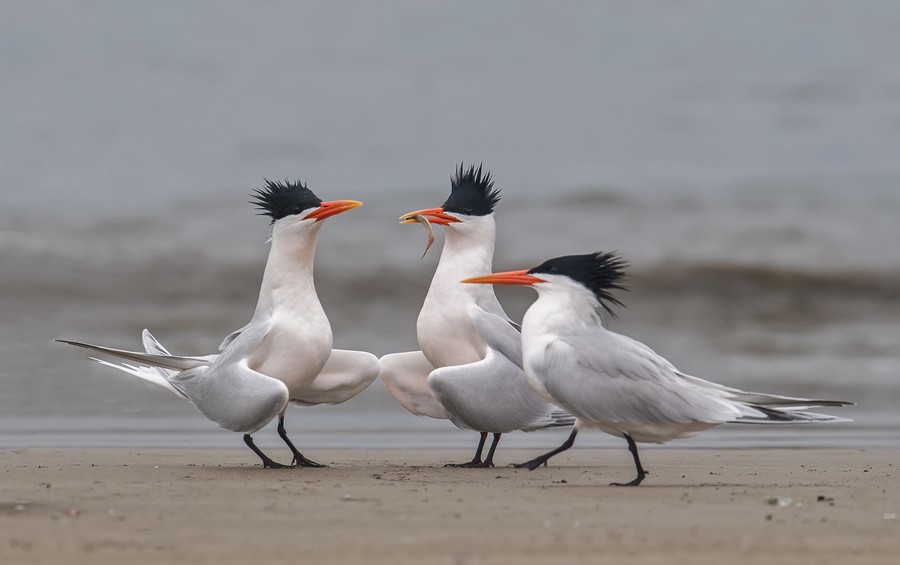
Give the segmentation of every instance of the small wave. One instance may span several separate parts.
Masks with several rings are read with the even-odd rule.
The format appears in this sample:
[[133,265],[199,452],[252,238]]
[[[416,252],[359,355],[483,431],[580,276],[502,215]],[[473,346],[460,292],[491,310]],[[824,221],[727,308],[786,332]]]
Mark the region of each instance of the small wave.
[[[207,298],[233,299],[240,296],[255,296],[264,267],[264,256],[253,260],[226,260],[197,248],[179,249],[177,253],[136,257],[114,257],[101,253],[80,256],[34,244],[3,247],[3,268],[0,272],[0,288],[4,300],[17,297],[65,292],[71,296],[104,298],[113,289],[118,287],[117,295],[130,294],[150,300],[201,295]],[[900,297],[900,271],[835,270],[827,271],[721,261],[685,262],[644,264],[632,269],[628,285],[645,294],[703,294],[712,298],[784,295],[811,297],[824,296],[853,301],[897,302]],[[344,263],[339,271],[329,267],[326,257],[320,257],[316,271],[317,285],[324,294],[358,295],[385,300],[423,294],[433,274],[433,266],[424,263],[387,265],[381,263],[354,265],[350,273]]]

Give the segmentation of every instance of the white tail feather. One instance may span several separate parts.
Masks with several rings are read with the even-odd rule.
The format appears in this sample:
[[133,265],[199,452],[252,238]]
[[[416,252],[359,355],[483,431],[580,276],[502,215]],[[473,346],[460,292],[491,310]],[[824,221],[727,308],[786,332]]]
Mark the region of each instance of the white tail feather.
[[742,405],[743,414],[731,423],[754,424],[800,424],[829,422],[833,423],[852,422],[851,419],[829,415],[809,412],[803,412],[795,410],[778,409],[755,405]]
[[68,340],[55,340],[55,341],[93,350],[97,352],[153,366],[180,371],[207,365],[211,362],[208,358],[161,355],[123,350],[94,345]]
[[183,398],[188,399],[186,395],[170,383],[166,378],[166,374],[161,374],[166,370],[155,367],[139,366],[133,365],[126,363],[114,363],[93,357],[89,358],[102,365],[114,368],[142,379],[162,387]]
[[146,353],[159,355],[170,356],[172,355],[152,334],[146,327],[142,332],[142,340]]
[[771,408],[781,411],[794,411],[822,407],[838,407],[856,405],[852,402],[818,399],[809,399],[776,395],[744,391],[739,389],[722,385],[679,372],[676,372],[680,377],[694,385],[707,389],[715,390],[730,400],[753,407]]

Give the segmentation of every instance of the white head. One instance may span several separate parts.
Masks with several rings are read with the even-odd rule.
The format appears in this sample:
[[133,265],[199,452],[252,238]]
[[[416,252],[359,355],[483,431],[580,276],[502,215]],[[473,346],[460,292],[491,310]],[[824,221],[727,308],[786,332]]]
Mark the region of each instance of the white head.
[[285,182],[265,180],[266,187],[254,191],[252,204],[256,205],[262,215],[269,216],[273,225],[273,235],[284,234],[316,233],[321,226],[320,221],[345,211],[361,206],[361,202],[353,200],[343,200],[324,202],[299,180],[292,182],[285,178]]
[[441,207],[420,210],[401,215],[401,224],[416,223],[415,215],[424,216],[430,223],[444,226],[448,240],[476,238],[482,240],[488,237],[492,243],[495,233],[494,208],[500,197],[500,190],[495,188],[490,171],[483,171],[483,164],[477,167],[471,164],[467,170],[461,163],[451,180],[451,193]]
[[591,254],[563,256],[551,259],[531,269],[498,273],[467,279],[461,282],[471,283],[517,285],[532,286],[541,296],[552,295],[575,307],[590,307],[595,310],[605,310],[615,317],[610,305],[624,306],[611,294],[611,290],[627,290],[622,284],[627,263],[615,253],[596,252]]

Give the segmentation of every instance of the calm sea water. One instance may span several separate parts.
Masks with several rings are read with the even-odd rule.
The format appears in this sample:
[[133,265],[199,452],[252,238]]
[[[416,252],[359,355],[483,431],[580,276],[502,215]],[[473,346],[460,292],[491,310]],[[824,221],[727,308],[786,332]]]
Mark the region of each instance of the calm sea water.
[[[686,446],[900,446],[900,224],[900,66],[900,7],[894,2],[793,2],[497,3],[265,3],[210,2],[3,4],[0,27],[0,315],[0,445],[237,445],[239,437],[217,429],[174,396],[89,363],[83,353],[49,342],[59,336],[133,348],[147,326],[177,353],[207,353],[251,315],[265,258],[268,227],[246,201],[263,178],[303,178],[323,199],[360,198],[367,206],[330,221],[323,230],[316,264],[320,293],[334,328],[337,346],[383,353],[415,349],[415,320],[441,245],[419,262],[426,236],[416,227],[396,225],[399,213],[443,203],[455,164],[483,160],[504,192],[498,212],[497,269],[529,267],[553,255],[602,249],[620,251],[633,263],[632,289],[614,329],[642,339],[687,372],[726,384],[776,393],[835,397],[859,402],[841,413],[856,423],[791,429],[726,427],[680,444]],[[409,416],[377,383],[345,406],[290,409],[287,425],[305,446],[468,446],[474,439],[446,423]],[[519,318],[533,296],[525,289],[503,290],[500,299]],[[562,440],[554,433],[512,434],[510,445],[548,446]],[[618,445],[597,433],[583,445]],[[275,434],[259,433],[262,445],[278,445]]]

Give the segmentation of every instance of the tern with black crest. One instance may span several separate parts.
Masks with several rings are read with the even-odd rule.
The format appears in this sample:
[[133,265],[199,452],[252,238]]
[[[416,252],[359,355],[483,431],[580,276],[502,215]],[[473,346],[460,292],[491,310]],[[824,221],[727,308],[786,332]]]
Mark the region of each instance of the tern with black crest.
[[526,312],[522,326],[524,366],[530,385],[548,401],[556,403],[578,418],[569,438],[558,448],[518,466],[533,470],[553,456],[571,447],[581,427],[596,428],[626,440],[637,471],[637,477],[628,483],[612,483],[617,486],[638,486],[647,475],[638,455],[637,442],[662,443],[725,423],[786,424],[845,421],[841,418],[805,411],[814,407],[851,405],[851,402],[795,398],[741,391],[685,374],[645,345],[604,327],[603,318],[613,305],[622,305],[611,293],[622,289],[626,265],[615,253],[597,253],[553,258],[531,269],[492,274],[466,279],[465,283],[522,285],[534,287],[539,297]]
[[291,450],[295,466],[322,466],[303,456],[288,437],[284,425],[285,412],[290,401],[305,405],[325,403],[336,404],[353,397],[377,378],[379,366],[376,356],[365,352],[332,349],[332,330],[315,290],[313,268],[317,239],[324,219],[362,205],[353,199],[324,202],[301,182],[267,182],[264,187],[255,191],[253,204],[272,221],[271,247],[263,276],[256,309],[249,323],[226,337],[215,354],[201,356],[173,356],[145,329],[143,335],[144,352],[127,351],[66,340],[57,340],[132,362],[96,361],[159,385],[190,401],[208,418],[223,428],[244,434],[244,441],[260,458],[266,468],[286,467],[269,458],[255,445],[251,436],[277,416],[279,435]]
[[[473,165],[467,168],[461,163],[451,181],[451,193],[441,207],[410,212],[401,216],[401,223],[415,223],[423,218],[444,228],[445,241],[438,265],[417,321],[417,337],[421,350],[387,355],[381,358],[381,379],[387,389],[406,409],[415,414],[450,420],[459,428],[480,432],[480,440],[472,461],[450,466],[473,467],[490,467],[501,434],[517,430],[527,431],[550,427],[572,425],[574,418],[539,396],[529,387],[522,369],[521,335],[504,311],[491,288],[460,284],[461,279],[490,271],[493,259],[496,229],[494,209],[500,197],[489,172]],[[486,458],[481,457],[488,433],[493,434],[493,441]]]

